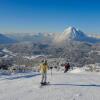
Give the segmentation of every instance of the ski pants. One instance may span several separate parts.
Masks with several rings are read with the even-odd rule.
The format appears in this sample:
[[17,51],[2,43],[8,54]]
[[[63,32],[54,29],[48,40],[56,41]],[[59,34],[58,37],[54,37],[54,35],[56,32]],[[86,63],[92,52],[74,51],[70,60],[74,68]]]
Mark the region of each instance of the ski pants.
[[47,73],[45,72],[46,73],[41,73],[42,77],[41,79],[41,83],[42,83],[46,82],[47,78]]

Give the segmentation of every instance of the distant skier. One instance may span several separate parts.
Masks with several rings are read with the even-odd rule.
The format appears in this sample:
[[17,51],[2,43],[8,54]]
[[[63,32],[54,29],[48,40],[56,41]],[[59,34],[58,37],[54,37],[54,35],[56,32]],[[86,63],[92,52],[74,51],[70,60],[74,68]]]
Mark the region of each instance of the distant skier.
[[47,84],[47,73],[48,67],[47,60],[42,60],[42,62],[39,67],[41,67],[39,69],[41,73],[42,77],[41,78],[41,84],[43,85]]
[[68,63],[67,62],[64,66],[65,68],[64,73],[66,73],[70,68],[70,64]]

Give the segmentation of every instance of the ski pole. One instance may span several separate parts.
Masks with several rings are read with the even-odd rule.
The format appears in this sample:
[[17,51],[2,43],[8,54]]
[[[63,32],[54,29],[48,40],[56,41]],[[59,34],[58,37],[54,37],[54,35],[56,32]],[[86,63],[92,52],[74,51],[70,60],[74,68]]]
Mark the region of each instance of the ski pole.
[[52,68],[51,70],[51,77],[52,75]]
[[51,77],[52,75],[52,68],[54,67],[50,67],[51,71]]

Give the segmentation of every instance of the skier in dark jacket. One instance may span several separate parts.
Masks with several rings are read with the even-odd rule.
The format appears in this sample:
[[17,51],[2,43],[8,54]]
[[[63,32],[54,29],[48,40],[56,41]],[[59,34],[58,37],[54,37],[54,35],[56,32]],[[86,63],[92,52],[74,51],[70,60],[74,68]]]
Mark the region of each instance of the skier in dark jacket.
[[65,68],[64,73],[66,73],[70,68],[70,64],[68,63],[67,62],[64,66]]

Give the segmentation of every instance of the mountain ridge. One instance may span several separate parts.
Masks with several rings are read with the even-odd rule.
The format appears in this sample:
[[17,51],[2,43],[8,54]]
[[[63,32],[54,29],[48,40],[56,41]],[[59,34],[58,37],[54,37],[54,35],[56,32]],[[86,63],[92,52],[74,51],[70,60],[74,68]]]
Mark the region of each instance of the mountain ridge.
[[[55,38],[55,41],[60,43],[61,42],[63,42],[67,40],[71,40],[83,42],[92,43],[96,43],[100,42],[100,39],[94,37],[90,37],[85,33],[80,30],[75,28],[76,27],[67,27],[69,28],[65,29],[63,33],[59,35]],[[56,40],[57,40],[58,41],[56,41]]]
[[16,43],[17,41],[8,37],[5,35],[0,33],[0,44],[7,44],[12,43]]
[[[65,42],[65,44],[67,40],[83,42],[94,44],[95,43],[100,43],[100,38],[97,38],[91,35],[87,34],[80,30],[70,26],[71,27],[66,28],[64,31],[64,32],[58,34],[56,33],[40,33],[42,32],[36,33],[32,33],[34,34],[30,33],[24,34],[25,33],[19,34],[20,33],[11,34],[13,33],[9,34],[2,34],[2,37],[0,34],[0,41],[1,41],[0,43],[3,43],[3,41],[6,45],[6,41],[8,43],[12,41],[13,43],[14,41],[15,40],[21,42],[29,41],[30,42],[36,42],[36,43],[40,42],[43,43],[41,42],[50,43],[48,44],[53,43],[59,43],[57,44]],[[3,38],[5,37],[6,39]]]

